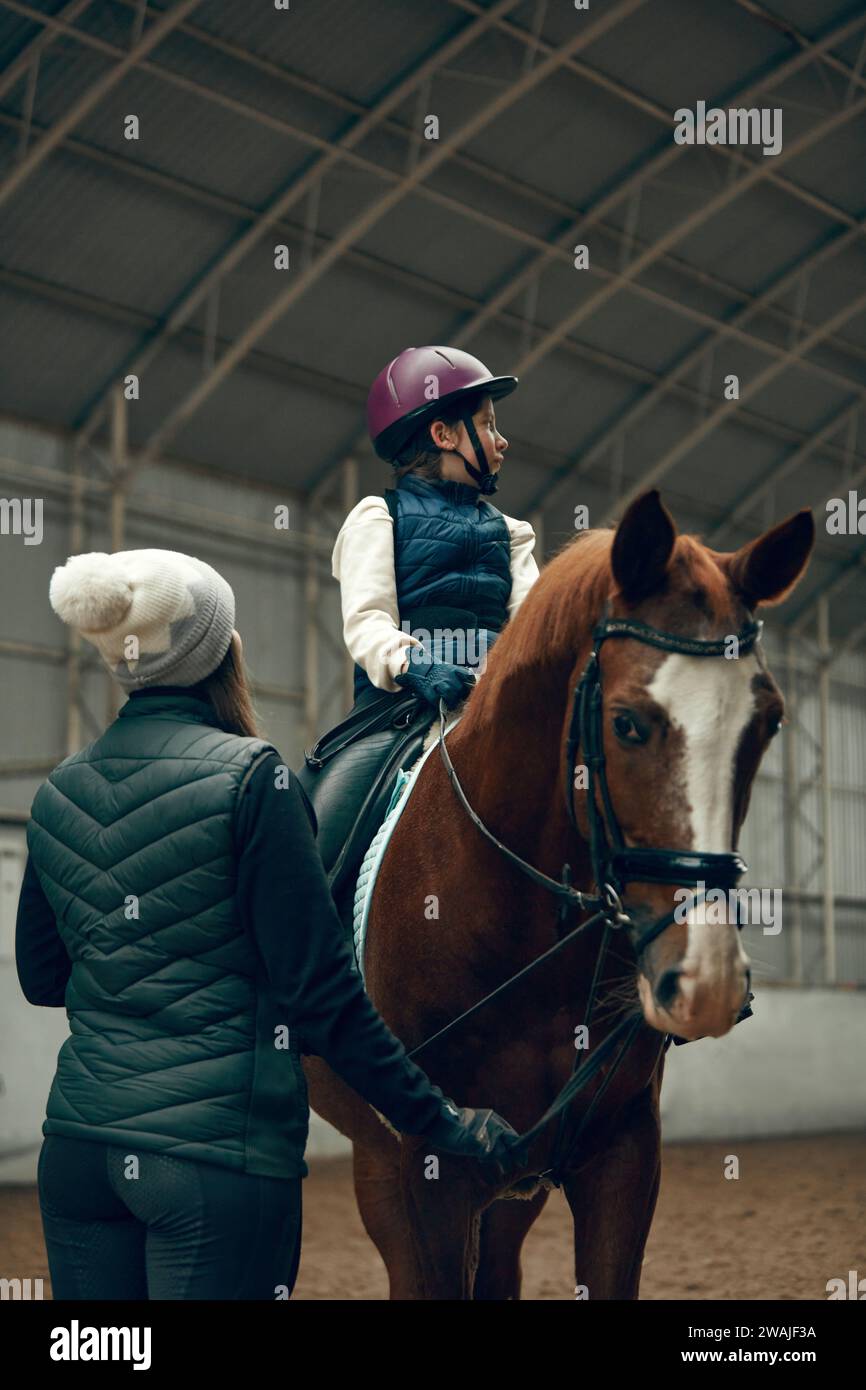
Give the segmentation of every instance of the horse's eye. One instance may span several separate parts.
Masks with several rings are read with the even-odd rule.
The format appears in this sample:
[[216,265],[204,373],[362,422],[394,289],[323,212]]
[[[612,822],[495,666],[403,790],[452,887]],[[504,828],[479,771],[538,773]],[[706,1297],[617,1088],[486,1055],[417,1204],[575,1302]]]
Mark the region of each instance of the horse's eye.
[[614,716],[613,722],[614,732],[619,740],[628,744],[642,744],[645,740],[644,732],[637,725],[634,719],[630,714],[621,713]]
[[768,730],[768,734],[769,738],[774,738],[779,733],[783,726],[784,721],[782,717],[777,717],[771,721]]

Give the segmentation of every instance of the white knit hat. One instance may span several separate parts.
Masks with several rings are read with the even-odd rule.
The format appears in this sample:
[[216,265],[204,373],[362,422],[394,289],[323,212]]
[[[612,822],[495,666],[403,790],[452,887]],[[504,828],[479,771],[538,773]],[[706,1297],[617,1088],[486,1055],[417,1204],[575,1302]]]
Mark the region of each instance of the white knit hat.
[[51,605],[58,616],[95,646],[121,686],[127,689],[162,684],[192,686],[217,669],[230,645],[235,616],[234,594],[226,581],[208,564],[186,554],[160,549],[140,549],[109,554],[97,552],[73,556],[53,573],[49,593]]

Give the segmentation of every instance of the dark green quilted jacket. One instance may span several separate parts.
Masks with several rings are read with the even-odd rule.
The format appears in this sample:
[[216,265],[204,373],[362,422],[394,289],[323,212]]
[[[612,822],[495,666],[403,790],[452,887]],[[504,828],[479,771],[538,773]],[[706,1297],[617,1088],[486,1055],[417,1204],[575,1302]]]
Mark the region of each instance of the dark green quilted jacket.
[[65,998],[72,1033],[60,1052],[43,1132],[168,1153],[255,1174],[289,1178],[306,1175],[307,1096],[295,1035],[284,1036],[261,963],[236,914],[233,821],[239,790],[256,760],[271,745],[223,732],[207,722],[207,708],[193,697],[170,694],[129,701],[101,738],[57,767],[35,797],[28,835],[29,851],[73,966]]

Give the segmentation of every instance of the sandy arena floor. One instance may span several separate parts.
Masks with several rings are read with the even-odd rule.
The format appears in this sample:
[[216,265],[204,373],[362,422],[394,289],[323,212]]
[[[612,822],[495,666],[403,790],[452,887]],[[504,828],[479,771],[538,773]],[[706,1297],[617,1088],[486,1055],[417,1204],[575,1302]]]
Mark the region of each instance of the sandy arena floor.
[[[666,1146],[660,1198],[644,1264],[643,1299],[826,1299],[826,1280],[854,1269],[866,1274],[866,1135],[837,1135],[735,1144],[740,1161],[740,1180],[723,1179],[723,1157],[732,1147],[714,1143]],[[354,1203],[349,1160],[318,1161],[305,1183],[304,1246],[295,1298],[303,1300],[386,1299],[387,1281],[380,1258],[364,1232]],[[569,1300],[572,1296],[570,1215],[562,1193],[554,1192],[524,1245],[524,1299]],[[0,1187],[0,1275],[23,1274],[49,1279],[34,1188]]]

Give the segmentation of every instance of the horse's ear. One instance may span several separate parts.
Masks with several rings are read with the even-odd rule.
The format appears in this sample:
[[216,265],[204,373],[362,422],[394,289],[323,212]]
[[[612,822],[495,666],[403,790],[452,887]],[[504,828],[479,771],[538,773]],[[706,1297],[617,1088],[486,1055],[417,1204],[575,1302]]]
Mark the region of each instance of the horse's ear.
[[749,607],[780,602],[793,590],[805,571],[815,540],[815,524],[812,512],[805,508],[735,552],[723,557],[733,587]]
[[628,602],[635,602],[647,596],[659,587],[665,575],[676,538],[676,529],[672,518],[662,503],[657,489],[652,489],[638,497],[627,509],[616,531],[611,556],[613,574],[619,589]]

